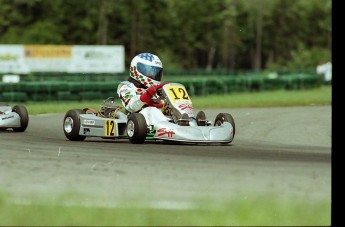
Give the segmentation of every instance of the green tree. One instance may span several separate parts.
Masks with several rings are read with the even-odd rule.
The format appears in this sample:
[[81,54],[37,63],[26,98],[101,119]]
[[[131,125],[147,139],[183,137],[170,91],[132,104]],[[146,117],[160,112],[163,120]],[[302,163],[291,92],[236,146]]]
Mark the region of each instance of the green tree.
[[192,69],[196,68],[210,70],[218,68],[227,70],[248,69],[258,70],[263,69],[305,68],[321,62],[330,60],[332,44],[332,0],[185,0],[56,0],[52,1],[42,0],[0,0],[0,44],[25,44],[116,45],[124,45],[126,53],[126,64],[128,65],[133,56],[141,52],[151,52],[160,56],[167,67],[171,67],[175,69]]

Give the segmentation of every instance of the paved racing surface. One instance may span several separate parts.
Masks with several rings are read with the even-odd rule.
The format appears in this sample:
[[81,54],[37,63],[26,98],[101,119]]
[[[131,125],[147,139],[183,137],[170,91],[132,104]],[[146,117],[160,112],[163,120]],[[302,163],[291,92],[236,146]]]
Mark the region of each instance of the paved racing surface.
[[88,137],[84,142],[73,142],[66,139],[62,129],[63,114],[55,114],[31,116],[27,131],[23,133],[15,133],[10,130],[0,131],[0,192],[7,194],[9,198],[15,202],[23,203],[43,201],[53,202],[63,200],[75,204],[102,206],[114,206],[126,198],[147,199],[157,206],[180,207],[196,199],[205,198],[215,201],[236,198],[245,199],[257,196],[275,196],[282,199],[301,199],[314,200],[325,199],[331,201],[331,106],[310,106],[312,107],[226,109],[220,110],[205,110],[207,118],[213,121],[218,112],[227,112],[233,115],[236,125],[236,134],[233,143],[228,145],[177,145],[151,141],[141,145],[130,144],[128,140],[108,140]]

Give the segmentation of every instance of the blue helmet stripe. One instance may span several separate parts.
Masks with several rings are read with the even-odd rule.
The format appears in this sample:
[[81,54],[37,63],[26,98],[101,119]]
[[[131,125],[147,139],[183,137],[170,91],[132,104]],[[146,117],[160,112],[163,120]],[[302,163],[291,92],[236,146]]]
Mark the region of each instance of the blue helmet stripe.
[[144,53],[140,54],[137,56],[143,59],[147,60],[151,62],[154,60],[154,56],[152,54],[148,53]]

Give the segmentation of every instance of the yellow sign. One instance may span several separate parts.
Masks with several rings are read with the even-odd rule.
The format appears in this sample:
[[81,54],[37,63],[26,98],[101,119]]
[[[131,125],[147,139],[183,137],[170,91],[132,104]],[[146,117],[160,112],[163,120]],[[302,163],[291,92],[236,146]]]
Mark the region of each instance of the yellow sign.
[[24,47],[25,53],[25,57],[28,58],[71,58],[71,52],[72,46],[68,45],[25,45]]
[[171,97],[172,101],[176,103],[177,102],[180,100],[187,100],[191,101],[186,90],[184,86],[170,86],[165,89],[169,92],[168,93],[169,97]]
[[114,136],[115,134],[115,121],[113,120],[106,120],[105,123],[105,136]]

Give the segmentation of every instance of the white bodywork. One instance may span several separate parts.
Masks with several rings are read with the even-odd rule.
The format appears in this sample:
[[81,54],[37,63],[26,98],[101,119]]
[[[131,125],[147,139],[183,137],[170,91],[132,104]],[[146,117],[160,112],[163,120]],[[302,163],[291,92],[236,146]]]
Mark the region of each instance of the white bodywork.
[[231,124],[225,121],[222,126],[198,126],[196,120],[192,118],[189,121],[189,126],[181,126],[175,123],[169,122],[170,118],[166,117],[160,110],[154,107],[148,107],[139,112],[145,117],[145,119],[149,129],[151,125],[155,132],[153,139],[154,138],[160,140],[174,141],[185,142],[201,142],[199,143],[208,142],[231,142],[233,138],[233,128]]
[[233,129],[231,124],[225,121],[222,126],[181,126],[167,122],[159,122],[156,126],[156,132],[154,136],[155,139],[174,141],[185,142],[211,143],[230,143],[233,139]]
[[16,112],[12,112],[12,108],[9,106],[0,106],[0,128],[7,128],[20,127],[21,125],[20,121],[20,117]]

